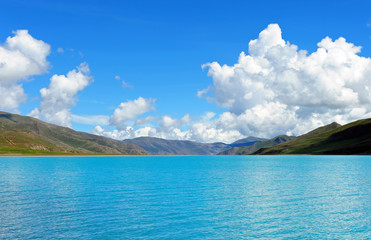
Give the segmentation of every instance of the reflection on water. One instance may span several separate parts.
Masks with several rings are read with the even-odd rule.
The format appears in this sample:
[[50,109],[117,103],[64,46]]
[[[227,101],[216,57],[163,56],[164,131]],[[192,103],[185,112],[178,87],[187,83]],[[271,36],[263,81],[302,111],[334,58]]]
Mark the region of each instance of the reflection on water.
[[204,157],[7,157],[0,158],[0,238],[10,239],[45,238],[113,238],[169,238],[206,238],[213,239],[262,237],[275,239],[304,237],[317,239],[332,238],[371,239],[371,157],[360,156],[208,156]]

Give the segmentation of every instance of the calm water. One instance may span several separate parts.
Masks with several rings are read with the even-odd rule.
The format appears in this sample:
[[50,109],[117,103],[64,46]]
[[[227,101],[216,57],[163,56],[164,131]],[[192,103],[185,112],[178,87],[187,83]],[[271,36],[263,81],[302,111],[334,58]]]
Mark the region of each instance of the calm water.
[[330,239],[371,239],[371,157],[349,156],[209,156],[205,157],[6,157],[0,158],[0,239],[28,239],[32,238],[53,239],[183,239],[229,239],[252,238],[280,239],[287,238]]

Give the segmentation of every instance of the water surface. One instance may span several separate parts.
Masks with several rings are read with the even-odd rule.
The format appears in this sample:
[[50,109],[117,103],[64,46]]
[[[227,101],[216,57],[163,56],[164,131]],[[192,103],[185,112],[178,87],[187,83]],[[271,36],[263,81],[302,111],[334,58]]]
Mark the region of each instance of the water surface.
[[28,239],[32,238],[63,239],[212,239],[262,238],[273,239],[295,238],[322,239],[371,239],[371,157],[365,156],[205,156],[201,157],[0,157],[0,239]]

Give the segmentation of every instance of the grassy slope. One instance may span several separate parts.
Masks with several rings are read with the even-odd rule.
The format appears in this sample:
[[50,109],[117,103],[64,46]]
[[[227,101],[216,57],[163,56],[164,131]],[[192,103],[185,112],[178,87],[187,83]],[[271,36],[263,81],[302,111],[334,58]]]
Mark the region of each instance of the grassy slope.
[[301,137],[296,140],[281,144],[270,148],[262,149],[255,154],[371,154],[371,119],[365,119],[353,122],[340,127],[335,128],[316,135],[312,135],[305,137]]
[[94,154],[98,153],[103,154],[131,154],[135,155],[148,154],[143,149],[133,144],[126,144],[122,142],[107,138],[86,133],[75,131],[71,129],[47,123],[30,117],[26,117],[10,113],[0,112],[0,154],[58,154],[56,153],[72,154],[81,153]]
[[230,144],[229,145],[229,146],[234,147],[239,147],[250,146],[258,142],[262,142],[270,139],[261,138],[253,137],[251,136],[246,138],[238,140]]
[[130,139],[124,140],[124,142],[129,143],[133,143],[141,147],[151,154],[160,155],[212,155],[216,154],[221,151],[223,151],[229,148],[229,145],[222,143],[201,143],[190,141],[171,140],[167,140],[159,138],[147,137],[138,137],[140,138]]
[[251,154],[258,150],[262,148],[270,147],[281,143],[289,141],[295,138],[296,137],[291,136],[281,135],[276,137],[262,142],[258,142],[252,145],[253,146],[241,147],[233,147],[233,148],[220,153],[218,154],[223,155],[244,155]]

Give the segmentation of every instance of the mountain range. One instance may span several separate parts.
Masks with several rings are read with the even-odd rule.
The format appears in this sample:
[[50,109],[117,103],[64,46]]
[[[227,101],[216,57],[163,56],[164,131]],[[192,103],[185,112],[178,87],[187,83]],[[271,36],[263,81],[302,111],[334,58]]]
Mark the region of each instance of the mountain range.
[[75,131],[69,128],[59,126],[41,121],[37,119],[4,112],[0,112],[0,154],[104,154],[141,155],[148,154],[145,150],[134,144],[126,143],[108,138],[82,132]]
[[263,138],[250,137],[239,140],[230,144],[220,143],[222,142],[210,143],[201,143],[192,141],[176,140],[168,140],[159,138],[149,137],[142,137],[131,139],[124,140],[125,143],[133,143],[139,146],[145,150],[149,153],[155,155],[214,155],[231,148],[237,146],[249,146],[255,143],[267,140]]
[[345,154],[343,155],[352,154],[371,154],[371,119],[363,119],[341,126],[337,123],[333,123],[324,127],[314,130],[291,141],[267,148],[262,148],[253,154]]
[[128,155],[213,155],[217,154],[222,155],[272,154],[371,154],[371,119],[364,119],[341,126],[340,124],[334,123],[315,129],[298,137],[282,135],[269,139],[253,137],[248,137],[229,144],[219,142],[215,143],[201,143],[192,141],[176,140],[169,140],[151,137],[142,137],[120,141],[87,133],[75,131],[71,129],[44,122],[34,118],[4,112],[0,112],[0,154],[105,154]]
[[270,139],[268,139],[264,141],[259,142],[255,142],[255,143],[249,146],[236,147],[232,147],[232,148],[225,151],[219,153],[218,155],[246,155],[251,154],[259,150],[259,149],[274,146],[279,144],[285,142],[289,141],[295,138],[294,136],[281,135]]

